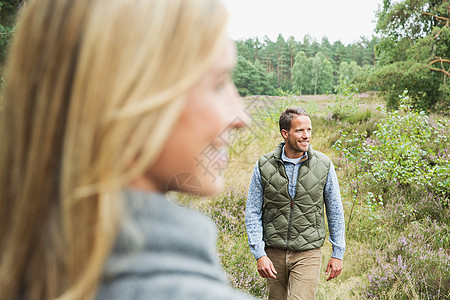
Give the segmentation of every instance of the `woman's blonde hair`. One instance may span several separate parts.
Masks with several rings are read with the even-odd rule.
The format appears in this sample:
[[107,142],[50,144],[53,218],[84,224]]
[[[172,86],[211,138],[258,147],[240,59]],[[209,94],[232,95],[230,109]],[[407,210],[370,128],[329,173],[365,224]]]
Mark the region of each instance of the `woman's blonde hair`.
[[35,0],[30,2],[21,16],[10,54],[6,75],[5,106],[1,115],[0,176],[0,299],[88,299],[95,295],[104,262],[110,251],[120,219],[120,190],[151,166],[158,155],[185,105],[185,98],[191,87],[216,59],[225,37],[227,14],[222,4],[215,0]]

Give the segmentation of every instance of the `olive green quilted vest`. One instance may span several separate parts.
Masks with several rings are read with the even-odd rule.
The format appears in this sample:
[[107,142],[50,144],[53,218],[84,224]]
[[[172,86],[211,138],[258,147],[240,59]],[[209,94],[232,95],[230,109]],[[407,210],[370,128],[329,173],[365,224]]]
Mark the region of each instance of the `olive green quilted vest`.
[[279,249],[298,251],[320,248],[325,240],[326,232],[324,221],[324,198],[323,193],[331,162],[327,156],[320,152],[314,150],[309,145],[308,158],[299,168],[295,197],[292,199],[289,193],[288,179],[281,156],[284,141],[273,152],[263,155],[258,161],[264,193],[263,204],[263,236],[266,246]]

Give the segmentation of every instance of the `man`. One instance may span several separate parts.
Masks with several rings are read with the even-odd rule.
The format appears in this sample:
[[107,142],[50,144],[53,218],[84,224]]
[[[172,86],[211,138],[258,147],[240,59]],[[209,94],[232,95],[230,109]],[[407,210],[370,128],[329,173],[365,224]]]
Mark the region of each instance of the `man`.
[[318,285],[321,261],[321,247],[325,239],[326,232],[324,218],[324,206],[325,206],[333,251],[326,269],[327,281],[339,275],[342,269],[342,261],[345,250],[345,225],[339,187],[334,167],[330,160],[326,155],[312,149],[310,142],[312,128],[310,118],[306,111],[300,108],[290,107],[281,114],[279,122],[281,135],[284,139],[273,152],[263,155],[258,161],[254,169],[249,189],[245,216],[250,250],[257,260],[257,268],[260,276],[267,279],[269,299],[315,299]]

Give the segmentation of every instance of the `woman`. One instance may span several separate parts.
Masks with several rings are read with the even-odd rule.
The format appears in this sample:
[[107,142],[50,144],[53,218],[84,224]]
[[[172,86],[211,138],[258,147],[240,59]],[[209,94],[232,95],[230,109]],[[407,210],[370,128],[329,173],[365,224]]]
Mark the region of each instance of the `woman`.
[[[0,299],[247,299],[227,286],[214,251],[214,233],[210,220],[171,204],[163,194],[170,190],[189,191],[194,184],[197,195],[216,194],[223,186],[222,170],[225,165],[226,130],[244,126],[247,121],[237,91],[228,78],[235,59],[234,47],[225,34],[227,15],[220,3],[215,0],[35,0],[29,2],[19,21],[6,72],[5,106],[1,116],[0,179]],[[219,158],[213,168],[202,163],[206,151]]]

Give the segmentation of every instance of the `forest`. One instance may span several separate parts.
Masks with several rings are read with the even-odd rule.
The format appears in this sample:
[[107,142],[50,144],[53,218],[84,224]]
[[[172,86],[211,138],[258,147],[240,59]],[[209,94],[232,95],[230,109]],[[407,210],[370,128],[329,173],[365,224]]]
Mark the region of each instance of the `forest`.
[[334,88],[341,78],[355,84],[361,92],[378,91],[384,98],[389,108],[398,108],[398,96],[407,90],[413,107],[430,112],[449,113],[450,91],[449,87],[450,65],[450,50],[449,1],[404,0],[396,2],[385,0],[377,13],[376,34],[370,38],[362,37],[355,43],[345,45],[339,41],[332,43],[325,37],[318,41],[307,34],[302,41],[296,41],[294,37],[285,38],[281,33],[275,42],[266,37],[262,40],[252,38],[236,41],[239,56],[233,79],[241,95],[279,95],[286,92],[298,95],[310,95],[335,93]]
[[373,36],[371,40],[363,37],[358,43],[346,45],[339,41],[332,43],[324,36],[320,43],[307,34],[302,41],[296,41],[294,37],[285,38],[280,34],[275,42],[266,37],[262,42],[257,38],[236,41],[239,56],[233,79],[242,95],[275,95],[280,90],[303,94],[325,94],[331,91],[340,75],[352,82],[362,71],[375,65],[375,46],[379,40]]
[[[377,91],[385,100],[389,108],[397,108],[399,104],[398,97],[407,89],[412,107],[428,112],[438,112],[448,115],[450,103],[450,39],[449,12],[450,2],[441,0],[405,0],[399,1],[383,0],[383,4],[376,13],[377,19],[375,31],[373,37],[362,37],[356,42],[346,45],[339,41],[331,43],[325,35],[319,40],[306,34],[300,42],[293,37],[285,37],[280,33],[275,42],[266,37],[261,40],[257,38],[251,38],[235,41],[239,55],[233,80],[242,96],[255,95],[281,95],[288,93],[299,95],[310,95],[336,93],[335,87],[341,79],[357,85],[359,92]],[[0,75],[6,60],[8,45],[15,28],[15,16],[23,7],[25,0],[1,0],[0,5]]]

